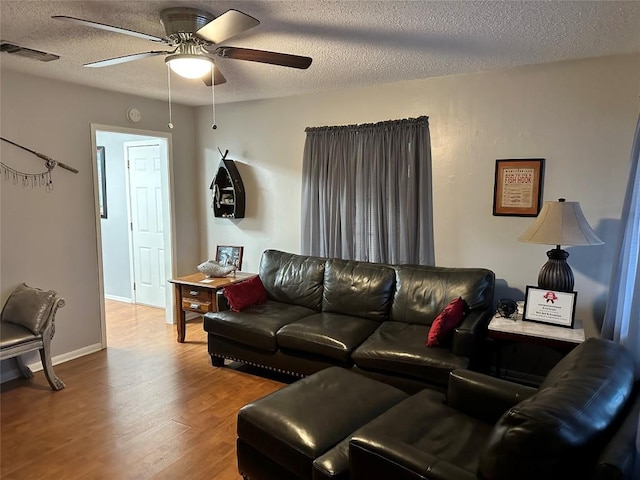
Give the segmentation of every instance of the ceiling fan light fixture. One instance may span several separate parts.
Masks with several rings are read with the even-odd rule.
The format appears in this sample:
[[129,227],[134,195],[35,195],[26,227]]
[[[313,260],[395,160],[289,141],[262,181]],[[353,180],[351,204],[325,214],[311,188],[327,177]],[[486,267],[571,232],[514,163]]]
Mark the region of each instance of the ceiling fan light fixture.
[[165,61],[175,73],[183,77],[191,79],[201,78],[208,73],[211,73],[213,62],[209,57],[200,55],[186,54],[174,54],[166,57]]

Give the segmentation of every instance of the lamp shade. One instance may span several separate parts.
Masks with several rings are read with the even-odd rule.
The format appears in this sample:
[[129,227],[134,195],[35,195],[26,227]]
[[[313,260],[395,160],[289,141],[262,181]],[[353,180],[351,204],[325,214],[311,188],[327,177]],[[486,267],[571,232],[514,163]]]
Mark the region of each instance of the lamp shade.
[[166,57],[165,61],[174,72],[183,77],[193,79],[203,77],[205,74],[210,73],[214,62],[209,58],[201,55],[183,54],[174,54]]
[[562,198],[557,202],[546,202],[536,220],[518,239],[523,242],[540,244],[576,246],[581,245],[599,245],[604,243],[592,229],[585,218],[578,202],[567,202]]

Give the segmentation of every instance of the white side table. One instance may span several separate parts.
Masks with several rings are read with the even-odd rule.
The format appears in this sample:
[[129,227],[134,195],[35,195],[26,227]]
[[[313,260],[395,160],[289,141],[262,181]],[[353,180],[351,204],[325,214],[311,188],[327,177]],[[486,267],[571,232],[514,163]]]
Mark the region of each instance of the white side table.
[[576,321],[576,328],[569,328],[541,323],[526,321],[519,319],[505,318],[496,314],[489,323],[488,330],[488,337],[500,340],[518,341],[528,343],[536,343],[568,351],[572,349],[585,340],[585,334],[580,321]]

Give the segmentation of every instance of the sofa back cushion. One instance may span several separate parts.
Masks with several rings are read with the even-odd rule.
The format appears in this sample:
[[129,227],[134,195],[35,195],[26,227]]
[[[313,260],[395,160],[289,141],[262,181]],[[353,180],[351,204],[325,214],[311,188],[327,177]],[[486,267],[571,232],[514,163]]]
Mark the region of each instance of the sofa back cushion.
[[299,255],[273,250],[266,250],[262,255],[259,273],[260,278],[267,292],[268,298],[279,302],[302,306],[319,311],[321,310],[325,259],[321,258]]
[[329,259],[325,266],[324,295],[323,293],[322,307],[323,311],[349,315],[379,321],[388,319],[390,306],[392,302],[395,286],[395,273],[392,267],[380,264],[334,259]]
[[573,350],[553,368],[536,394],[513,407],[500,418],[493,429],[479,463],[479,472],[484,479],[538,479],[587,478],[585,471],[592,467],[612,425],[623,410],[632,393],[634,380],[634,362],[625,348],[609,340],[590,338]]
[[479,268],[453,268],[411,265],[394,266],[396,275],[396,290],[391,309],[390,320],[415,324],[430,325],[449,303],[456,298],[461,297],[466,303],[470,310],[491,308],[493,304],[493,298],[495,278],[492,271]]

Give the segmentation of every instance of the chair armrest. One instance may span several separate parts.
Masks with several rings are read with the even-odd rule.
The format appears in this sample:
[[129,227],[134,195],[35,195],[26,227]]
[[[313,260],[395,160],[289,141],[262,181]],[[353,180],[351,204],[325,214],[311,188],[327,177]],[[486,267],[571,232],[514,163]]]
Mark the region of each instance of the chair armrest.
[[489,322],[493,315],[491,310],[487,309],[475,310],[470,311],[461,324],[455,329],[453,337],[452,352],[457,355],[470,358],[474,358],[478,350],[480,342],[485,336]]
[[620,423],[614,426],[615,431],[603,450],[598,460],[593,476],[593,480],[620,480],[628,478],[633,478],[632,475],[637,454],[636,449],[636,438],[640,412],[640,384],[636,384],[634,392],[635,398],[630,401],[630,407],[624,414]]
[[464,413],[488,423],[493,424],[509,409],[521,401],[536,393],[537,389],[504,380],[469,370],[458,369],[450,373],[447,394],[447,404],[451,407]]

